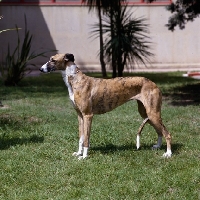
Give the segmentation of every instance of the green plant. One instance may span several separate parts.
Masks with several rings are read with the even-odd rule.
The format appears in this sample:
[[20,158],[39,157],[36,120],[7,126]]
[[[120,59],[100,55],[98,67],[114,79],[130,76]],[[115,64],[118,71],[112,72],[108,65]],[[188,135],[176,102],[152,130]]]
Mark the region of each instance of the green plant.
[[105,20],[107,24],[103,27],[104,32],[106,33],[110,32],[110,38],[109,34],[104,45],[106,56],[109,61],[113,56],[112,62],[115,62],[116,67],[118,72],[118,76],[123,76],[124,67],[132,66],[137,63],[145,64],[145,62],[149,62],[149,58],[154,55],[150,52],[150,48],[148,39],[150,39],[148,35],[148,26],[146,23],[144,18],[131,18],[131,12],[127,10],[127,6],[123,6],[119,5],[113,13],[113,15],[108,15],[109,18],[113,19],[109,21]]
[[99,21],[97,25],[98,29],[98,35],[100,43],[99,57],[100,59],[102,74],[103,77],[107,77],[106,69],[106,65],[104,59],[104,54],[105,56],[104,49],[104,43],[103,36],[102,21],[103,15],[104,15],[112,9],[117,4],[126,2],[126,0],[91,0],[83,0],[83,3],[87,3],[85,4],[89,5],[89,11],[90,11],[94,8],[96,8],[97,14],[98,12],[98,17]]
[[102,75],[103,77],[107,77],[106,69],[106,65],[104,60],[103,43],[102,25],[102,10],[104,10],[105,6],[105,2],[107,1],[101,0],[83,0],[83,3],[87,3],[88,6],[89,4],[89,11],[90,11],[95,7],[97,11],[98,15],[99,23],[98,22],[99,28],[99,39],[100,47],[99,58],[101,65]]
[[35,64],[30,63],[30,61],[40,56],[44,56],[45,52],[39,53],[31,52],[32,39],[33,37],[27,29],[27,25],[26,18],[25,16],[25,28],[24,37],[22,45],[21,44],[20,36],[18,31],[19,29],[16,24],[17,38],[17,45],[13,52],[14,53],[11,53],[9,45],[8,44],[8,49],[6,59],[5,57],[5,62],[0,64],[1,71],[4,84],[7,86],[13,86],[18,85],[19,82],[23,79],[26,74],[27,73],[31,71],[28,67],[28,65],[36,66],[35,65]]
[[[0,33],[13,30],[17,30],[15,28],[13,29],[5,29],[0,31]],[[0,102],[0,107],[4,107],[1,101]],[[2,17],[4,16],[0,16],[0,19],[4,18]],[[20,29],[22,28],[17,28]]]
[[[126,5],[122,6],[120,2],[109,7],[110,11],[106,13],[103,19],[103,23],[102,28],[104,36],[105,34],[104,48],[105,56],[113,68],[113,77],[119,76],[123,76],[124,66],[132,67],[136,64],[150,62],[150,57],[154,55],[150,51],[150,47],[149,36],[148,25],[144,18],[131,18],[132,13],[128,10]],[[99,31],[98,24],[94,24],[93,31],[95,37]]]

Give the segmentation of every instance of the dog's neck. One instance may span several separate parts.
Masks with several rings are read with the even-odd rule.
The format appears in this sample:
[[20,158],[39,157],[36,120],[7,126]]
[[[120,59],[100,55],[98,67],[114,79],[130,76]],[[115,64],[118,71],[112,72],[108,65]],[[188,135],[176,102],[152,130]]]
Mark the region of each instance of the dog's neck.
[[75,63],[71,62],[70,63],[68,62],[66,66],[66,68],[63,72],[62,70],[62,74],[64,74],[64,75],[69,77],[72,76],[74,77],[79,71],[79,70]]
[[75,63],[69,63],[72,65],[66,65],[66,70],[60,71],[62,72],[62,76],[65,83],[68,89],[69,95],[70,98],[73,103],[74,107],[75,106],[74,95],[72,87],[69,81],[69,78],[74,77],[75,77],[75,76],[79,71],[79,70]]

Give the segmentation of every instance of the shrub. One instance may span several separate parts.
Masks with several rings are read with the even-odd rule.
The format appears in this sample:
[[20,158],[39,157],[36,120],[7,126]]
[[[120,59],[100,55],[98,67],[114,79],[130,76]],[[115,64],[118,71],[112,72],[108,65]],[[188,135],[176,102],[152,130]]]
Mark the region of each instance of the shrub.
[[27,25],[26,18],[25,16],[25,28],[24,37],[22,45],[21,44],[19,33],[19,29],[16,24],[17,40],[17,45],[13,52],[14,53],[11,53],[9,45],[8,44],[8,48],[7,55],[4,62],[0,64],[1,73],[2,75],[3,81],[6,86],[13,86],[18,85],[19,82],[23,79],[26,74],[27,73],[31,71],[28,67],[28,65],[36,66],[34,65],[36,64],[31,64],[30,61],[37,57],[41,56],[45,56],[44,55],[46,52],[39,53],[31,52],[32,39],[33,37],[27,29]]

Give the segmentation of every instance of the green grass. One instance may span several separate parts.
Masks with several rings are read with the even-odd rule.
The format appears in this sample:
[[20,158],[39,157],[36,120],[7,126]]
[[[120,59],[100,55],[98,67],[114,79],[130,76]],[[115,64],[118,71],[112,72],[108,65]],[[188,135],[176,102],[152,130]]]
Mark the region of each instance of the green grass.
[[[135,146],[136,134],[142,120],[137,111],[136,102],[130,102],[107,114],[95,116],[93,121],[91,139],[91,146],[88,160],[79,161],[71,154],[78,149],[78,129],[77,116],[68,98],[68,93],[60,74],[44,74],[38,77],[29,77],[23,80],[19,87],[5,87],[1,84],[0,91],[2,103],[10,107],[6,109],[0,109],[0,199],[7,200],[42,200],[46,199],[59,200],[99,200],[140,200],[144,199],[151,200],[171,199],[176,200],[193,200],[200,199],[200,111],[199,107],[200,101],[200,81],[181,77],[181,73],[147,73],[135,74],[147,77],[157,83],[163,92],[164,97],[162,111],[163,122],[172,134],[173,138],[172,150],[174,155],[169,159],[162,158],[162,154],[167,150],[165,140],[161,149],[156,151],[151,150],[152,145],[156,142],[157,136],[153,128],[148,125],[143,129],[141,140],[141,149],[137,151]],[[89,74],[95,76],[99,74]]]

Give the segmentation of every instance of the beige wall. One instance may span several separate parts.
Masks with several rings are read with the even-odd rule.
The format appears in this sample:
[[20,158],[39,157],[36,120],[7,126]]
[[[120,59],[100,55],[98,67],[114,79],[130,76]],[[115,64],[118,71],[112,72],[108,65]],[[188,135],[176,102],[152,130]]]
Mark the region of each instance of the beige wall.
[[[0,22],[0,29],[12,28],[17,24],[18,27],[24,28],[24,14],[26,14],[28,24],[28,28],[34,36],[33,41],[34,41],[33,48],[34,50],[47,49],[56,49],[61,53],[65,53],[69,52],[75,54],[76,63],[87,68],[93,67],[98,68],[99,66],[99,60],[97,56],[99,45],[98,40],[94,40],[90,37],[91,25],[98,21],[95,13],[88,13],[88,7],[78,6],[0,6],[0,15],[5,16]],[[147,18],[150,25],[150,35],[152,39],[152,52],[156,55],[152,60],[152,67],[171,67],[176,66],[181,67],[200,66],[200,39],[199,35],[200,31],[200,20],[196,19],[193,23],[188,23],[183,31],[178,29],[174,32],[169,32],[165,26],[171,13],[166,11],[165,6],[139,6],[137,7],[132,7],[133,15],[137,17],[143,16]],[[16,33],[13,31],[1,33],[0,36],[0,55],[5,55],[7,51],[8,42],[12,48],[16,45]],[[35,64],[42,65],[48,58],[41,58],[33,61]],[[23,33],[23,29],[19,31]],[[54,53],[50,53],[49,56],[53,54]]]

